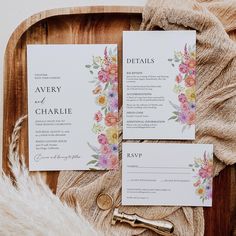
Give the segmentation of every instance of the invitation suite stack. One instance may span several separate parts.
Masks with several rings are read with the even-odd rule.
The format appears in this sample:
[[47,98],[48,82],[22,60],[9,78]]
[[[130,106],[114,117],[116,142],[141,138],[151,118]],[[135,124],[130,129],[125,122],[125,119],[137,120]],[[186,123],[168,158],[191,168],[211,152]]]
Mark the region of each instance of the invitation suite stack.
[[[123,34],[123,139],[179,140],[195,138],[196,102],[196,31],[140,31],[134,32],[130,31]],[[211,206],[212,194],[213,145],[201,144],[173,144],[169,143],[163,144],[137,144],[129,142],[122,145],[122,205],[172,205]],[[147,42],[147,47],[141,47]]]
[[[45,45],[27,45],[28,85],[29,134],[29,171],[61,171],[58,179],[57,194],[61,199],[74,208],[80,207],[83,215],[97,229],[107,235],[155,235],[155,233],[143,228],[133,228],[124,224],[110,225],[115,207],[128,214],[134,213],[144,218],[158,220],[165,219],[174,224],[174,235],[204,235],[204,225],[203,208],[212,206],[213,177],[227,164],[235,163],[235,146],[233,141],[236,131],[234,119],[231,115],[231,108],[235,101],[236,89],[231,67],[235,64],[236,46],[229,39],[223,28],[214,15],[209,13],[206,7],[202,4],[191,1],[149,1],[144,10],[141,31],[123,31],[123,73],[122,77],[123,97],[123,105],[117,103],[119,95],[118,86],[118,69],[117,44]],[[213,146],[217,160],[213,162]],[[155,27],[161,28],[166,31],[154,31]]]

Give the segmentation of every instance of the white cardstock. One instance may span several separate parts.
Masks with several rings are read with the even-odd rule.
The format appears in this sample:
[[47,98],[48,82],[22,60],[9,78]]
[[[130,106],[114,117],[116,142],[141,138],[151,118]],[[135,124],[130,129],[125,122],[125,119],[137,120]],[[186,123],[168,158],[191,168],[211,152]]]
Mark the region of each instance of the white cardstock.
[[171,206],[175,205],[182,206],[212,206],[212,190],[213,158],[213,145],[207,144],[167,144],[145,143],[123,143],[122,148],[122,205],[160,205]]
[[195,95],[196,75],[196,52],[195,48],[196,40],[196,31],[125,31],[123,34],[123,139],[195,139],[195,116],[196,100]]
[[96,45],[27,45],[28,84],[29,146],[29,169],[33,171],[56,170],[64,170],[115,169],[118,165],[118,136],[117,132],[118,118],[118,96],[117,45],[107,44],[109,45],[100,44]]

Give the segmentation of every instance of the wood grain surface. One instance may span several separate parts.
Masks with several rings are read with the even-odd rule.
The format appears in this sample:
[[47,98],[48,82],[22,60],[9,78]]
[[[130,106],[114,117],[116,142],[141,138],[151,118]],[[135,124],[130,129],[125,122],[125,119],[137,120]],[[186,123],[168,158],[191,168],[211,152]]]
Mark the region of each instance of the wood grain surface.
[[[31,17],[19,25],[12,35],[8,43],[5,55],[4,76],[4,98],[3,151],[3,169],[9,173],[8,164],[8,152],[9,138],[16,120],[20,117],[28,113],[27,108],[27,81],[26,44],[65,44],[118,43],[119,75],[119,104],[122,104],[122,50],[122,31],[137,29],[142,19],[141,13],[143,8],[137,7],[131,7],[107,6],[105,7],[85,7],[58,9],[42,12]],[[214,179],[213,208],[204,208],[205,222],[205,235],[210,236],[226,236],[233,235],[233,227],[236,223],[235,213],[236,211],[236,174],[235,166],[231,166],[222,171],[219,176]],[[28,127],[27,120],[23,126],[21,133],[20,145],[20,153],[24,155],[28,163]],[[42,176],[53,191],[55,192],[57,182],[58,172],[42,172]],[[232,33],[232,38],[236,40],[236,34]]]

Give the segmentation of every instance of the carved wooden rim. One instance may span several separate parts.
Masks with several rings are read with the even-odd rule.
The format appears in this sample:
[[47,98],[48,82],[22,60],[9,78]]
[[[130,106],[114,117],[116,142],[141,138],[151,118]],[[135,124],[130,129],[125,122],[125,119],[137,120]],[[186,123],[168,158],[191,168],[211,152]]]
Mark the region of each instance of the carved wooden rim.
[[[12,34],[8,42],[6,47],[4,61],[6,61],[6,57],[11,57],[13,52],[12,52],[21,36],[32,26],[38,22],[45,19],[49,18],[49,17],[65,15],[82,14],[89,14],[108,13],[141,14],[143,9],[143,7],[137,6],[86,6],[84,7],[76,7],[62,8],[58,8],[50,10],[43,11],[35,14],[31,16],[22,22],[15,30]],[[10,51],[8,50],[11,49]]]

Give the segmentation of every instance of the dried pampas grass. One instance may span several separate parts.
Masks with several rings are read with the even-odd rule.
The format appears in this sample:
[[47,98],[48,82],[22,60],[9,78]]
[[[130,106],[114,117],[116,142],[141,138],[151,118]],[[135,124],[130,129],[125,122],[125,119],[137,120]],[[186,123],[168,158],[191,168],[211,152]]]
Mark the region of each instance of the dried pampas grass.
[[40,235],[55,236],[69,236],[73,235],[82,236],[95,236],[100,234],[96,233],[86,221],[79,214],[79,209],[75,210],[62,203],[58,197],[54,195],[38,174],[30,176],[25,164],[24,158],[19,158],[18,149],[18,142],[20,129],[23,122],[26,117],[21,117],[16,123],[11,137],[9,149],[9,156],[10,166],[14,181],[4,173],[0,177],[0,235],[9,236],[22,235],[27,236]]

